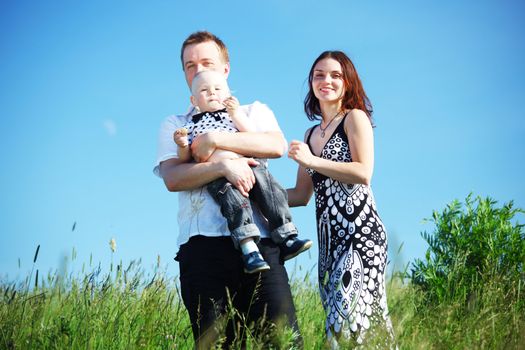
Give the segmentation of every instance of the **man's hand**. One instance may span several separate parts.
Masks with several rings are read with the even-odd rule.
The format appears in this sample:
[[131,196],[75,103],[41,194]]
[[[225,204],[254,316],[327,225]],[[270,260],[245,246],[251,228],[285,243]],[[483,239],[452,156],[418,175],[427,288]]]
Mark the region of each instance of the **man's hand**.
[[255,183],[255,177],[251,168],[251,167],[260,164],[252,158],[237,158],[239,159],[228,160],[224,160],[223,163],[225,167],[224,172],[224,177],[232,184],[238,189],[243,196],[247,197],[249,196],[249,192],[253,187]]

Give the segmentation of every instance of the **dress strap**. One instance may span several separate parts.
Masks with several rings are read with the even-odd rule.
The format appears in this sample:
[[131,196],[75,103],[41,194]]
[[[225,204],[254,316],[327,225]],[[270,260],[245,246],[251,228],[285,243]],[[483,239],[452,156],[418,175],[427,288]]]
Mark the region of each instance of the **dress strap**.
[[332,136],[337,133],[339,132],[340,133],[346,137],[346,135],[344,131],[344,127],[345,121],[348,115],[348,111],[343,117],[342,119],[337,126],[334,131],[332,135]]
[[313,126],[310,130],[309,134],[308,134],[306,142],[310,149],[310,150],[312,149],[310,143],[311,136],[313,132],[313,131],[316,127],[317,126]]
[[339,125],[343,126],[344,129],[344,124],[346,119],[348,115],[348,112],[346,112],[343,118],[339,124]]

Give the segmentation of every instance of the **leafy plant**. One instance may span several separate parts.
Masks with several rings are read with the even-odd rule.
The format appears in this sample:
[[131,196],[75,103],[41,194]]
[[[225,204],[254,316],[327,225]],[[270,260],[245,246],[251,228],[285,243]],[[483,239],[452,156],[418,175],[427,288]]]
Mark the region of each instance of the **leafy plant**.
[[[511,298],[520,300],[519,295],[525,283],[525,234],[524,225],[517,222],[516,215],[525,213],[524,209],[514,208],[512,200],[501,207],[496,206],[497,202],[490,198],[475,197],[469,194],[464,203],[454,200],[442,212],[434,211],[431,221],[436,225],[432,233],[423,232],[422,236],[429,244],[424,260],[416,259],[412,265],[411,278],[413,283],[425,291],[428,298],[434,301],[452,301],[472,304],[482,300],[483,289],[489,285],[495,285],[506,290]],[[523,307],[523,300],[518,306]]]

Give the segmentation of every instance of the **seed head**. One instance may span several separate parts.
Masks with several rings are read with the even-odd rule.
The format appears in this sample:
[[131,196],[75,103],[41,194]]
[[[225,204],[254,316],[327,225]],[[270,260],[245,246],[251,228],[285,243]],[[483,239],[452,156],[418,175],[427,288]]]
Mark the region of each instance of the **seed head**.
[[116,251],[116,242],[114,238],[110,238],[112,239],[109,242],[110,248],[113,253]]

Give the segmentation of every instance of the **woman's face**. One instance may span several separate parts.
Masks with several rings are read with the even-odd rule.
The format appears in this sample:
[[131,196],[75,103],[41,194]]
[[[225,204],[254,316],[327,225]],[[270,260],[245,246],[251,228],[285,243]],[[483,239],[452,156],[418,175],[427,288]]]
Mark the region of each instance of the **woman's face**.
[[321,103],[326,102],[335,102],[341,100],[344,93],[344,86],[343,75],[341,65],[338,61],[332,58],[326,58],[319,61],[314,68],[312,80],[312,89],[315,95]]

